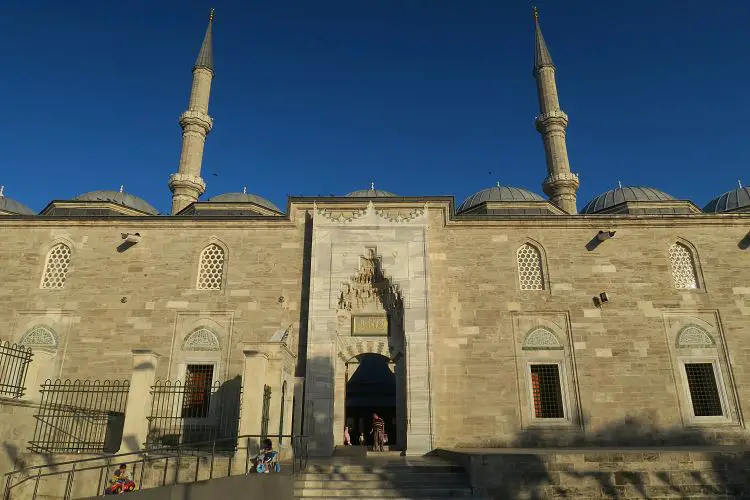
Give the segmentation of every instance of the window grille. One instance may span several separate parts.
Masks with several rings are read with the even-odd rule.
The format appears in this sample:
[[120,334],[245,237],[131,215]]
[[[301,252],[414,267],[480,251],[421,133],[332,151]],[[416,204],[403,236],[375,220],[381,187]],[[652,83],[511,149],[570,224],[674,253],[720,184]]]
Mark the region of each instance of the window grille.
[[63,243],[59,243],[52,248],[47,255],[45,266],[42,277],[41,288],[46,289],[61,289],[64,287],[71,258],[71,249]]
[[695,266],[692,254],[689,248],[680,243],[675,243],[670,248],[669,253],[673,282],[675,289],[697,289],[697,282]]
[[270,407],[272,391],[270,386],[266,385],[264,386],[263,399],[262,413],[261,424],[261,437],[268,437],[268,429],[270,418]]
[[49,349],[55,349],[58,343],[55,333],[50,329],[44,326],[39,325],[28,331],[21,339],[20,344],[26,347],[32,347],[36,349],[40,348]]
[[184,390],[184,396],[181,414],[182,418],[206,418],[209,414],[214,365],[187,365]]
[[534,414],[535,418],[539,418],[543,419],[550,418],[565,418],[558,365],[554,364],[542,365],[531,365],[531,374]]
[[541,253],[535,246],[527,243],[520,247],[517,252],[517,257],[519,280],[521,290],[544,290]]
[[686,374],[693,408],[694,416],[698,417],[723,416],[723,412],[715,375],[713,363],[687,363],[684,365]]
[[204,248],[200,255],[198,276],[197,281],[197,289],[202,290],[220,290],[222,286],[225,256],[224,250],[218,244],[211,244]]
[[279,435],[279,440],[281,443],[281,437],[284,433],[284,427],[285,405],[285,401],[287,389],[287,383],[285,380],[282,385],[281,397],[280,406],[280,412]]

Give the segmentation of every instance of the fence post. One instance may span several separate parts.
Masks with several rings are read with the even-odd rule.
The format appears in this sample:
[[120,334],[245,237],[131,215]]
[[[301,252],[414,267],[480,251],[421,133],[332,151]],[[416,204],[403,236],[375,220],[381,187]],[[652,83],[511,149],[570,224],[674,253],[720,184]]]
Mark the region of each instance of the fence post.
[[148,429],[147,417],[151,408],[151,388],[155,382],[156,370],[159,356],[155,352],[148,350],[133,350],[133,371],[131,376],[124,423],[122,440],[119,453],[129,453],[139,451],[146,440]]
[[[263,406],[262,402],[266,380],[266,373],[268,365],[268,354],[255,350],[243,350],[244,358],[244,366],[242,380],[243,392],[240,413],[239,436],[254,436],[260,434]],[[255,447],[259,444],[258,439],[253,439]],[[255,453],[255,449],[250,452]]]
[[42,348],[34,348],[32,360],[29,364],[26,372],[25,385],[26,389],[24,394],[23,399],[37,403],[41,401],[41,396],[40,387],[45,380],[50,376],[50,367],[53,362],[55,352]]

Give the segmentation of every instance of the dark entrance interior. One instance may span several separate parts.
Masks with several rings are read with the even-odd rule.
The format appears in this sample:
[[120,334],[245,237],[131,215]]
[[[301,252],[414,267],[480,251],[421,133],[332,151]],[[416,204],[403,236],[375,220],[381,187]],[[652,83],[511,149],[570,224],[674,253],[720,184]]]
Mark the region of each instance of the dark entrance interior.
[[370,433],[372,426],[372,416],[375,412],[384,420],[386,432],[389,440],[388,445],[391,450],[399,450],[396,405],[396,378],[389,368],[387,358],[377,354],[364,354],[357,357],[358,363],[349,363],[347,368],[355,371],[350,376],[346,385],[345,416],[346,425],[350,427],[351,440],[354,445],[360,444],[360,437],[363,433],[367,445],[372,447],[373,439]]

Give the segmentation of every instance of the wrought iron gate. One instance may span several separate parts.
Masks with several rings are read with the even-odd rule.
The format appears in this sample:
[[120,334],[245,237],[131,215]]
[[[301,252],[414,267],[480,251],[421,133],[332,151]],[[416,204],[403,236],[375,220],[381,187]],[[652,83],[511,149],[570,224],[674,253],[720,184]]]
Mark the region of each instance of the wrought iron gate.
[[151,388],[152,402],[148,420],[147,449],[208,449],[213,447],[224,450],[235,450],[239,421],[241,386],[238,380],[226,383],[212,382],[208,378],[194,379],[183,382],[178,381],[172,382],[168,381],[158,382]]
[[34,415],[37,420],[33,439],[29,443],[29,451],[46,453],[99,452],[115,453],[119,448],[122,438],[126,405],[129,388],[129,381],[73,381],[47,380],[41,387],[41,400],[38,413]]

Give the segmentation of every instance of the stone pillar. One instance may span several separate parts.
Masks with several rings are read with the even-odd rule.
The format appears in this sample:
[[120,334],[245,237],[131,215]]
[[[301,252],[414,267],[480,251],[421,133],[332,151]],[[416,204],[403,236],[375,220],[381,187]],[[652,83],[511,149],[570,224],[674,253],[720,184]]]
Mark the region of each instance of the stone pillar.
[[[263,402],[263,391],[266,380],[266,375],[269,359],[267,354],[259,351],[251,350],[243,350],[244,357],[243,382],[243,392],[240,416],[239,435],[259,436],[261,429]],[[260,438],[254,438],[250,441],[257,446]],[[255,450],[251,449],[251,453]]]
[[340,357],[336,356],[334,361],[335,363],[334,382],[335,390],[333,405],[333,446],[339,445],[343,445],[343,433],[345,422],[346,385],[351,374],[347,374],[347,368],[351,369]]
[[28,366],[24,383],[25,389],[23,399],[28,401],[37,402],[41,402],[41,395],[40,388],[42,383],[50,377],[50,368],[53,363],[56,352],[42,349],[32,349],[33,358],[31,362]]
[[159,356],[151,350],[133,350],[133,371],[131,376],[125,414],[122,439],[119,453],[127,453],[139,451],[143,446],[146,440],[148,432],[148,424],[147,417],[150,411],[152,398],[151,389],[155,382],[157,365]]
[[426,308],[414,308],[405,311],[405,330],[408,341],[406,347],[405,359],[407,380],[407,446],[406,455],[413,456],[420,456],[432,451],[432,426],[429,357],[426,322]]

